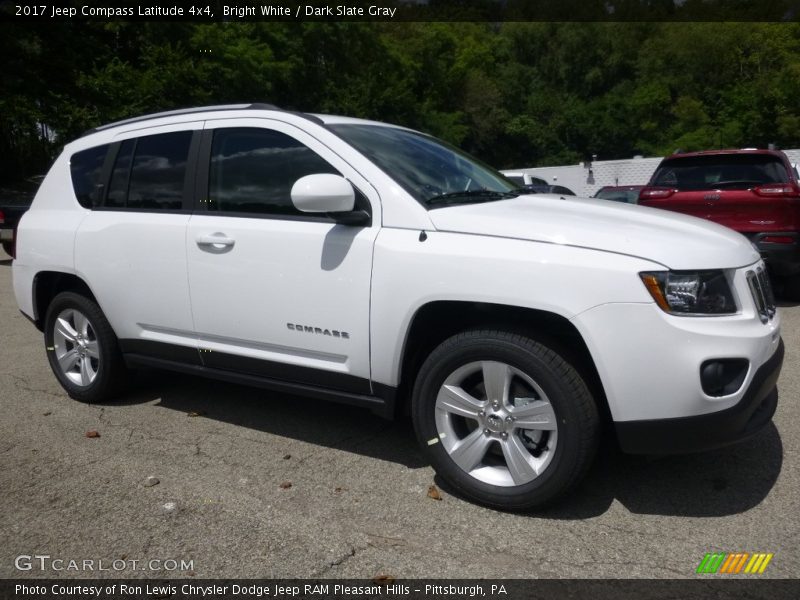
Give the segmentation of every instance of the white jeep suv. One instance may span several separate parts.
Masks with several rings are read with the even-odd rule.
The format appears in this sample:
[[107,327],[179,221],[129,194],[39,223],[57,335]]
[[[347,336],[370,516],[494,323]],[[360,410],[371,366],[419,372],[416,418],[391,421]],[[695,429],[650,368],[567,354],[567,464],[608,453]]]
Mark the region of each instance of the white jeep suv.
[[748,438],[769,423],[777,404],[776,384],[783,357],[779,320],[760,256],[743,236],[714,223],[662,211],[604,201],[525,194],[496,171],[431,136],[397,126],[349,118],[283,111],[271,105],[251,104],[201,108],[149,115],[100,127],[65,146],[20,224],[13,273],[17,303],[42,332],[51,369],[70,397],[91,403],[119,396],[133,366],[159,367],[366,407],[386,417],[409,411],[422,449],[449,488],[477,502],[511,511],[540,507],[568,491],[582,478],[594,454],[602,420],[611,421],[622,450],[638,453],[689,452]]

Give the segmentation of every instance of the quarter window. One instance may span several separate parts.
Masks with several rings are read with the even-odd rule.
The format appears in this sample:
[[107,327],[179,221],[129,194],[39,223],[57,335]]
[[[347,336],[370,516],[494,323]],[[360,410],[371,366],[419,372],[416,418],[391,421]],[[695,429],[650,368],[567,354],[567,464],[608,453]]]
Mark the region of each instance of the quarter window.
[[290,195],[291,188],[298,179],[307,175],[321,173],[340,174],[337,170],[313,151],[292,137],[276,131],[258,128],[231,128],[215,130],[213,135],[209,181],[209,211],[286,215],[305,215],[293,206]]
[[92,208],[93,201],[100,191],[101,179],[104,161],[109,147],[107,144],[79,152],[73,155],[70,160],[70,170],[74,191],[79,203],[86,208]]

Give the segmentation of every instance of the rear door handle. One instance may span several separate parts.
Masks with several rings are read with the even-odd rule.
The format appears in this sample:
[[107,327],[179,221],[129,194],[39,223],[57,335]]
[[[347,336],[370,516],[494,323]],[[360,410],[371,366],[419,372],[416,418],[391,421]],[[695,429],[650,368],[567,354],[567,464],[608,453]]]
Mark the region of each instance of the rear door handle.
[[228,237],[224,234],[220,232],[215,232],[217,233],[206,235],[201,235],[196,238],[196,242],[198,246],[212,246],[216,248],[232,247],[235,243],[234,239]]

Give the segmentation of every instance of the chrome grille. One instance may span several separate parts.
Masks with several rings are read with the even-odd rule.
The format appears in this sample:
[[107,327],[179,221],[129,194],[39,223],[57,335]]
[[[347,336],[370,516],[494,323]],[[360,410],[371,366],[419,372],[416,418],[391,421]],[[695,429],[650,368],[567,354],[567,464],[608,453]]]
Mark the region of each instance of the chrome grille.
[[766,270],[762,267],[758,267],[757,269],[748,271],[746,275],[748,284],[752,295],[755,302],[756,308],[762,322],[766,323],[773,318],[776,312],[776,305],[771,285]]

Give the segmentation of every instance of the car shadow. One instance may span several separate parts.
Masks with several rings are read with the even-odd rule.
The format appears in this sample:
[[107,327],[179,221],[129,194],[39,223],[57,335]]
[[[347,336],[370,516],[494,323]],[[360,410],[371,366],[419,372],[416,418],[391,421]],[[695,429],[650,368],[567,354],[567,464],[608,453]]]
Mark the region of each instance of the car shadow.
[[157,406],[187,413],[193,413],[206,418],[316,445],[352,452],[373,458],[397,463],[413,469],[424,467],[427,463],[418,449],[412,429],[407,419],[388,421],[371,413],[366,409],[300,396],[295,396],[213,380],[174,373],[146,370],[137,375],[135,389],[125,397],[112,403],[116,405],[137,404],[158,400]]
[[[704,517],[715,517],[742,513],[760,504],[773,487],[781,471],[783,459],[783,446],[777,428],[772,424],[749,441],[722,449],[700,454],[657,457],[627,455],[619,451],[612,434],[605,435],[596,459],[583,483],[567,497],[548,509],[530,513],[531,517],[560,520],[581,520],[603,515],[616,500],[634,514]],[[299,396],[293,396],[196,377],[157,371],[144,371],[133,392],[116,403],[121,405],[157,401],[157,406],[301,441],[400,464],[412,469],[425,468],[428,464],[418,446],[409,419],[387,421],[363,409]],[[446,492],[457,495],[438,475],[434,481]]]
[[0,266],[11,266],[12,264],[12,259],[8,258],[9,259],[0,259]]
[[696,517],[717,517],[745,512],[759,505],[772,489],[781,471],[783,459],[783,447],[779,432],[772,422],[765,429],[750,440],[724,448],[703,453],[669,456],[642,456],[622,454],[612,436],[606,436],[596,460],[585,481],[567,500],[536,516],[560,519],[581,519],[601,515],[616,500],[633,514]]

